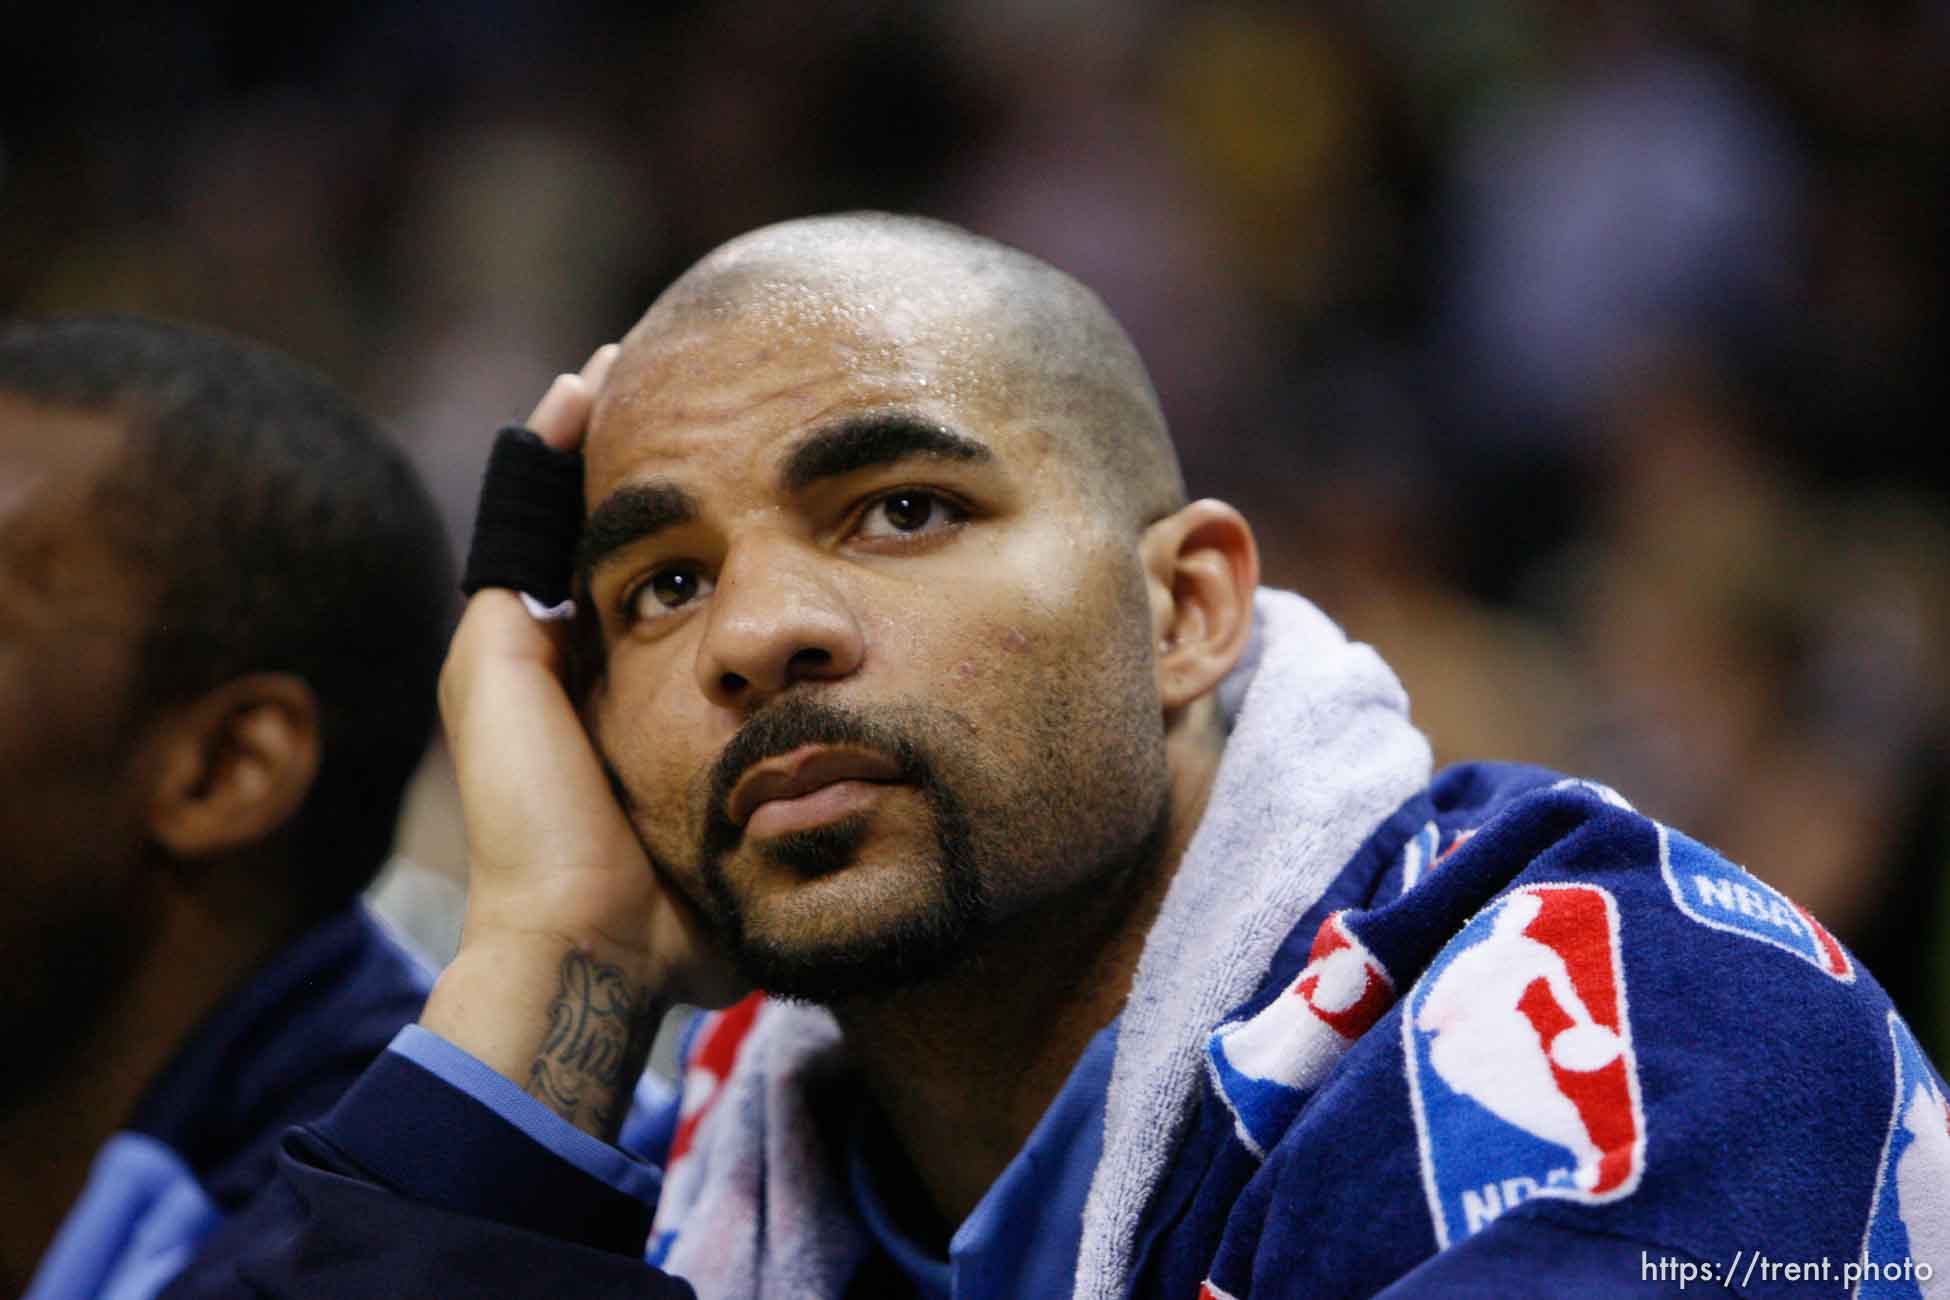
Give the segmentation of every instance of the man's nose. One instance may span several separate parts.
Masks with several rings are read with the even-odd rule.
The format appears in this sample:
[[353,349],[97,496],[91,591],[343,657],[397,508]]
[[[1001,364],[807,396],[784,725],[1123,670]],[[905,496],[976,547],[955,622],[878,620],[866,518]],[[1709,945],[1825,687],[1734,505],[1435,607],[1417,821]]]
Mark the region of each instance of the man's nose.
[[782,539],[734,547],[720,570],[697,663],[699,685],[709,700],[724,707],[747,710],[801,681],[838,680],[858,669],[865,650],[862,628],[830,575],[819,572],[832,561],[811,548]]

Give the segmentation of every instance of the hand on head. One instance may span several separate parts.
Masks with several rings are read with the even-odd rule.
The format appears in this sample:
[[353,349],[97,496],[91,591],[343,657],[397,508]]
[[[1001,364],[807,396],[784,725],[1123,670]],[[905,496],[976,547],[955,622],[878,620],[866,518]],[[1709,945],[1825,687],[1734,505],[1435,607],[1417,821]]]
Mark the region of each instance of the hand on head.
[[[719,1006],[744,991],[712,948],[707,925],[690,902],[661,883],[616,799],[564,685],[567,625],[533,619],[515,592],[488,587],[470,599],[441,674],[440,705],[462,795],[471,858],[467,914],[461,952],[431,997],[421,1022],[533,1090],[540,1063],[539,1033],[550,1017],[523,1013],[522,1003],[552,992],[555,1001],[572,996],[570,968],[577,961],[598,998],[627,1001],[640,1021],[676,1001]],[[591,407],[618,349],[612,344],[596,350],[580,373],[560,375],[532,412],[528,426],[556,451],[579,449]],[[640,1055],[626,1078],[610,1080],[626,1102]],[[621,1114],[613,1099],[577,1112]]]

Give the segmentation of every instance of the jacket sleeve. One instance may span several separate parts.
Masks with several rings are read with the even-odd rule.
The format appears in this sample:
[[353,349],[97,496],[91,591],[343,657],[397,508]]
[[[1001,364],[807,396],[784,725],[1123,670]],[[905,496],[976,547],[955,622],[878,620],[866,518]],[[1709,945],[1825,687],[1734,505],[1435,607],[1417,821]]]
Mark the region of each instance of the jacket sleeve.
[[486,1067],[423,1030],[409,1029],[376,1061],[323,1121],[290,1129],[283,1140],[276,1185],[214,1235],[167,1297],[437,1295],[444,1297],[692,1297],[693,1290],[642,1260],[659,1181],[656,1169],[575,1130]]

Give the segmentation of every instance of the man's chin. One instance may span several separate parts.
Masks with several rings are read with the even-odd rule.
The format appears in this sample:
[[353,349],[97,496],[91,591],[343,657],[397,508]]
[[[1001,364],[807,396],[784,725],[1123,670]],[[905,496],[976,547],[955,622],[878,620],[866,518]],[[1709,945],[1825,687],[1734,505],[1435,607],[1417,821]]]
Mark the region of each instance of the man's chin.
[[724,928],[732,957],[748,980],[769,993],[793,1000],[830,1004],[911,988],[946,973],[964,958],[983,928],[988,910],[984,894],[974,877],[943,869],[939,862],[853,860],[801,875],[793,886],[735,899]]
[[951,972],[973,947],[974,929],[944,916],[909,917],[885,929],[837,943],[801,944],[746,937],[734,948],[733,957],[743,975],[767,994],[789,1000],[826,1005],[874,999],[924,984]]
[[795,878],[816,879],[845,869],[858,859],[871,822],[866,813],[859,813],[819,826],[791,832],[759,842],[756,847],[757,856],[770,868]]

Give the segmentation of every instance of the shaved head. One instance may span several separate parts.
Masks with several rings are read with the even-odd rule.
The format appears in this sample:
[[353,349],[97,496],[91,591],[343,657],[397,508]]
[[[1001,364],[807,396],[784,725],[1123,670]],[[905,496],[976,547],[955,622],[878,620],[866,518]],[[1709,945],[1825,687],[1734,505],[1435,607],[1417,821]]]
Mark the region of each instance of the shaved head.
[[781,331],[828,320],[873,327],[900,347],[928,353],[966,396],[1037,421],[1104,507],[1138,530],[1182,506],[1187,494],[1156,394],[1134,346],[1096,294],[1068,275],[1025,253],[944,222],[882,213],[853,213],[792,221],[760,229],[720,246],[672,284],[625,339],[625,349],[656,348],[660,338],[730,321],[772,318]]

